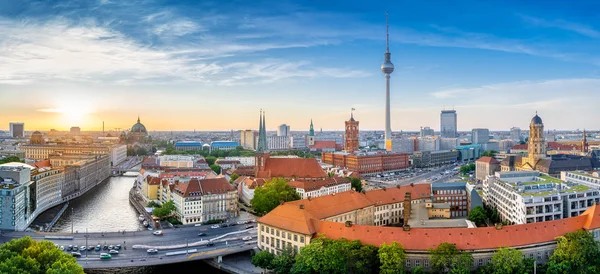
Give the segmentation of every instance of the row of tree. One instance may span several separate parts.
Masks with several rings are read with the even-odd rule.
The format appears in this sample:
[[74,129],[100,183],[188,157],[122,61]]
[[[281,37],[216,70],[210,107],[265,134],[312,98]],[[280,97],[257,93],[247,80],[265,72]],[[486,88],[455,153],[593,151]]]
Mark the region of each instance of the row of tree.
[[0,164],[3,164],[13,162],[18,162],[25,163],[19,157],[13,156],[9,156],[2,159],[0,159]]
[[210,156],[221,158],[226,157],[252,156],[254,156],[256,152],[248,150],[244,150],[242,146],[235,147],[237,149],[227,151],[223,150],[214,150],[209,152],[208,150],[197,150],[183,151],[179,151],[175,149],[174,145],[170,144],[165,147],[165,149],[163,152],[164,155],[201,155],[205,157]]
[[477,166],[473,163],[465,165],[464,165],[460,167],[460,172],[462,175],[466,175],[473,171],[475,171],[476,167]]
[[28,236],[21,238],[12,240],[0,245],[0,273],[23,274],[41,274],[45,273],[56,274],[84,274],[83,268],[78,264],[73,256],[68,253],[63,252],[50,241],[43,241],[37,242]]
[[[345,239],[334,240],[319,236],[297,253],[289,247],[284,248],[280,255],[275,256],[267,251],[260,251],[252,257],[252,265],[278,273],[308,274],[319,273],[425,273],[423,266],[415,267],[409,270],[405,269],[406,252],[400,243],[383,244],[378,248],[371,245],[362,245],[359,240],[352,241]],[[430,249],[428,257],[432,271],[436,273],[449,273],[514,274],[543,273],[555,274],[568,273],[600,273],[600,251],[599,244],[588,231],[580,230],[557,238],[557,247],[547,264],[534,267],[535,261],[532,257],[526,258],[521,251],[513,248],[505,247],[499,248],[492,257],[491,262],[485,266],[473,270],[474,261],[471,254],[457,249],[455,245],[448,243],[443,243],[434,249]]]

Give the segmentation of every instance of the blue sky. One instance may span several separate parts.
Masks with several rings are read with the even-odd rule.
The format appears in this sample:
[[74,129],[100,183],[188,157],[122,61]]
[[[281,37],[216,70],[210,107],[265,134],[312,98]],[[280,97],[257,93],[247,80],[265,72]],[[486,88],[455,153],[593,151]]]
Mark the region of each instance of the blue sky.
[[65,129],[73,125],[92,130],[100,128],[104,120],[108,128],[128,128],[139,114],[149,130],[219,130],[256,128],[259,109],[265,109],[270,129],[282,123],[290,124],[293,130],[306,130],[312,117],[317,128],[342,129],[352,107],[363,129],[384,129],[384,79],[380,69],[385,49],[385,10],[390,12],[390,49],[396,69],[392,76],[392,127],[393,131],[414,130],[426,125],[438,130],[440,109],[453,107],[457,110],[459,131],[483,126],[494,130],[506,130],[513,126],[525,127],[537,110],[548,129],[599,129],[597,101],[600,97],[600,30],[599,5],[593,1],[527,1],[348,1],[128,1],[106,0],[72,1],[0,1],[0,125],[7,125],[9,121],[25,121],[29,129]]

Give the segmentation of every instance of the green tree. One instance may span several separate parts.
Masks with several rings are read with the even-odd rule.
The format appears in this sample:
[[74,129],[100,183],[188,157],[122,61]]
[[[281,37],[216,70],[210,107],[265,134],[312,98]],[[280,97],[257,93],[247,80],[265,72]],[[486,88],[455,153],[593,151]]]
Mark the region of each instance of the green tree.
[[159,205],[158,203],[154,201],[150,201],[149,203],[148,201],[147,207],[151,207],[153,208],[160,207],[160,203]]
[[230,177],[230,181],[228,182],[232,183],[239,178],[239,175],[236,173],[232,174]]
[[345,177],[348,178],[351,182],[351,187],[355,189],[357,192],[361,192],[362,190],[362,183],[360,179],[359,178],[349,177]]
[[381,266],[380,267],[380,274],[387,274],[404,273],[404,261],[406,258],[405,250],[401,244],[396,242],[392,242],[392,244],[387,244],[383,243],[379,248],[378,254]]
[[557,237],[557,246],[548,263],[548,268],[547,273],[596,273],[600,272],[600,251],[598,243],[594,241],[592,235],[583,229],[578,231],[568,233],[563,236]]
[[216,174],[220,174],[221,172],[221,167],[219,165],[213,164],[214,165],[210,165],[210,167]]
[[471,269],[472,261],[472,257],[470,253],[462,252],[456,248],[456,246],[452,244],[444,242],[440,244],[437,248],[429,250],[431,264],[434,271],[438,273],[469,273]]
[[35,274],[50,273],[54,274],[71,273],[79,273],[83,274],[83,268],[78,264],[73,256],[58,249],[52,242],[46,241],[42,241],[38,242],[27,236],[26,237],[15,239],[0,245],[0,273],[9,273],[26,274],[31,273]]
[[481,226],[484,225],[487,218],[486,213],[484,208],[480,206],[478,206],[473,209],[473,210],[470,211],[468,216],[468,220],[473,221],[477,226]]
[[498,152],[494,150],[487,150],[483,152],[482,155],[483,156],[491,157],[495,157],[495,156]]
[[423,266],[418,266],[412,269],[412,274],[425,274],[425,271]]
[[379,265],[377,254],[377,248],[373,246],[361,245],[360,241],[350,241],[346,239],[333,240],[320,236],[315,239],[308,245],[302,248],[301,252],[296,257],[296,262],[290,271],[290,273],[298,274],[303,273],[376,273]]
[[147,149],[143,148],[144,147],[139,147],[136,151],[136,155],[139,156],[143,156],[148,155],[148,153]]
[[459,252],[459,254],[458,255],[454,257],[449,273],[456,274],[467,274],[471,273],[471,271],[473,263],[473,258],[471,254],[466,252]]
[[172,213],[176,208],[173,201],[171,201],[164,203],[162,206],[154,208],[152,212],[152,215],[157,217],[161,219],[163,219],[170,216]]
[[24,160],[23,162],[19,157],[13,156],[8,156],[8,157],[1,159],[0,160],[0,164],[3,164],[13,162],[22,162],[23,164]]
[[264,269],[272,269],[272,263],[275,257],[273,254],[265,250],[264,250],[255,254],[252,258],[251,263],[255,266]]
[[208,165],[210,166],[215,164],[217,158],[213,156],[206,156],[205,159]]
[[291,269],[295,263],[295,256],[294,252],[292,248],[288,246],[287,246],[283,248],[282,252],[271,261],[271,265],[272,269],[275,273],[281,274],[285,274],[290,273]]
[[269,212],[279,205],[281,201],[285,202],[290,201],[299,200],[300,198],[299,194],[295,190],[295,189],[288,185],[284,179],[280,178],[273,178],[262,186],[256,188],[255,191],[254,198],[250,201],[253,208],[258,214],[263,215]]
[[495,253],[492,257],[491,268],[494,274],[517,274],[524,273],[523,255],[521,251],[512,248],[506,247],[500,247]]

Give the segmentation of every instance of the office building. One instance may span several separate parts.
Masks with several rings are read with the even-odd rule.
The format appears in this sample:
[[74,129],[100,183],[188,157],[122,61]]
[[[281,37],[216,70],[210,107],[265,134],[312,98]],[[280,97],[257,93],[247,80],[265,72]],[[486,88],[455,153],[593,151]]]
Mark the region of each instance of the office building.
[[306,149],[307,147],[306,137],[304,136],[299,137],[301,136],[293,137],[295,136],[290,136],[290,148],[293,149]]
[[9,132],[11,137],[14,138],[24,138],[25,131],[24,128],[24,123],[10,123],[9,126]]
[[448,203],[450,206],[450,217],[464,217],[468,215],[469,208],[467,196],[466,182],[445,182],[443,183],[435,183],[431,184],[432,196],[432,201],[435,203]]
[[489,130],[484,128],[474,128],[473,130],[472,128],[472,133],[471,138],[472,144],[484,144],[488,143],[489,139]]
[[434,130],[429,127],[421,127],[420,132],[419,138],[420,137],[431,136],[435,135],[434,132]]
[[65,183],[65,174],[62,169],[50,167],[44,167],[31,170],[30,197],[36,199],[30,202],[30,205],[27,211],[32,212],[32,217],[38,216],[41,213],[50,208],[63,203],[62,188]]
[[281,124],[277,129],[277,136],[291,136],[290,127],[290,126],[285,124]]
[[510,130],[510,139],[518,143],[518,142],[522,141],[521,129],[518,127],[512,127]]
[[269,150],[274,151],[280,151],[289,150],[290,148],[290,137],[286,136],[268,136],[267,139],[267,146]]
[[193,179],[186,181],[179,181],[175,183],[170,193],[170,198],[174,203],[176,208],[175,215],[178,220],[184,224],[204,223],[213,220],[222,220],[237,217],[239,214],[237,190],[224,178],[214,178],[201,180]]
[[0,230],[22,231],[28,226],[28,214],[27,210],[28,202],[28,188],[30,183],[31,167],[27,167],[27,165],[19,165],[5,164],[0,166],[0,208],[2,212],[0,215]]
[[180,151],[200,151],[203,149],[203,145],[201,142],[195,141],[178,141],[180,142],[176,142],[174,146],[175,150]]
[[257,147],[255,146],[257,139],[257,135],[254,131],[250,130],[241,130],[240,133],[240,145],[245,149],[249,150],[253,150]]
[[475,173],[476,175],[476,179],[482,181],[488,176],[494,175],[496,172],[500,171],[500,162],[495,159],[491,157],[490,157],[485,156],[478,159],[475,164],[476,164],[476,169]]
[[194,157],[190,156],[180,155],[163,155],[158,157],[158,162],[159,166],[163,167],[184,168],[193,168],[194,166]]
[[415,151],[416,144],[416,138],[394,138],[392,142],[392,153],[409,153],[409,154]]
[[211,151],[226,150],[224,151],[234,150],[239,146],[238,142],[232,141],[213,141],[212,143],[211,141],[210,147]]
[[441,137],[446,138],[456,138],[458,137],[457,130],[457,115],[455,110],[443,110],[441,111],[440,120],[441,125],[440,128],[440,133]]
[[439,141],[439,149],[442,150],[452,150],[456,148],[456,147],[460,145],[460,140],[457,138],[440,138]]
[[462,161],[473,161],[479,158],[483,152],[481,145],[475,144],[471,145],[465,145],[457,146],[456,148],[459,152],[459,160]]
[[439,136],[427,136],[425,137],[418,137],[417,140],[417,147],[416,151],[435,151],[440,150],[440,140]]
[[323,152],[321,158],[322,163],[328,164],[337,167],[343,168],[353,172],[357,172],[362,175],[377,174],[388,172],[394,172],[406,169],[409,165],[409,154],[401,153],[349,153],[337,152],[333,153]]
[[413,153],[409,157],[411,161],[413,167],[420,168],[431,167],[443,165],[453,163],[457,161],[459,154],[458,150],[441,150],[439,151],[417,151]]

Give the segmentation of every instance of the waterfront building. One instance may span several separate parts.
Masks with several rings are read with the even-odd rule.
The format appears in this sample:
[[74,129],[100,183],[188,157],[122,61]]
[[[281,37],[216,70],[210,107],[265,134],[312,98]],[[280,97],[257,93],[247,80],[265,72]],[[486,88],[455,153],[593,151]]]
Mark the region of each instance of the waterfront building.
[[440,120],[440,134],[442,138],[456,138],[458,137],[457,130],[457,115],[455,110],[443,110],[441,111]]
[[348,152],[354,152],[359,150],[359,122],[355,120],[353,116],[353,112],[351,112],[351,118],[347,121],[345,121],[345,143],[344,150]]
[[115,145],[111,148],[110,153],[111,166],[117,166],[127,159],[127,146],[125,145],[117,145],[119,144]]
[[488,143],[489,139],[489,129],[485,128],[474,128],[473,130],[472,128],[471,140],[472,144],[484,144]]
[[465,182],[446,182],[442,183],[434,183],[431,185],[432,195],[432,200],[434,204],[441,203],[446,203],[449,207],[449,211],[450,217],[465,217],[468,215],[469,209],[466,184]]
[[239,216],[238,200],[238,196],[237,192],[226,179],[222,178],[200,180],[194,179],[187,181],[180,181],[176,183],[170,193],[176,208],[176,218],[184,224],[202,223],[212,220],[223,220]]
[[9,123],[9,133],[12,138],[24,138],[25,134],[24,125],[24,123],[12,122],[13,123]]
[[496,174],[494,173],[500,171],[500,162],[495,159],[491,157],[484,156],[484,157],[479,158],[475,163],[476,164],[476,168],[475,175],[476,179],[482,181],[488,176]]
[[443,165],[453,163],[457,161],[459,154],[458,150],[442,150],[438,151],[417,151],[411,154],[409,157],[412,166],[418,168],[430,167]]
[[399,171],[406,169],[409,165],[409,154],[401,153],[346,153],[344,152],[328,153],[323,152],[321,158],[322,163],[328,164],[340,168],[346,169],[353,172],[357,172],[363,175],[376,174]]
[[193,141],[179,141],[181,142],[176,142],[174,146],[175,150],[180,151],[201,151],[202,149],[202,144],[201,142]]
[[65,183],[65,174],[62,169],[47,166],[31,170],[31,184],[29,185],[30,191],[30,198],[35,198],[35,200],[30,203],[28,210],[32,216],[37,216],[41,213],[50,208],[63,203],[62,188]]
[[300,195],[301,199],[312,198],[348,191],[352,190],[351,182],[349,179],[342,177],[331,177],[324,180],[314,181],[303,181],[293,180],[288,182],[288,185],[292,186],[296,191]]
[[536,171],[515,171],[511,172],[496,172],[494,176],[488,176],[483,182],[483,199],[485,204],[496,208],[503,220],[511,223],[518,224],[556,220],[580,215],[589,207],[600,202],[600,191],[586,186],[563,181],[540,173]]
[[287,137],[291,135],[290,126],[285,124],[281,124],[277,129],[277,136],[283,136]]
[[434,136],[434,130],[431,128],[427,126],[428,127],[421,127],[419,137],[432,136]]
[[213,141],[212,143],[211,141],[210,147],[211,151],[216,151],[223,150],[225,151],[234,150],[239,146],[238,142],[232,141]]
[[66,145],[58,144],[45,144],[41,145],[33,144],[28,145],[21,145],[20,147],[25,153],[26,158],[38,161],[49,159],[51,154],[52,155],[109,155],[111,159],[110,160],[113,166],[122,162],[127,156],[127,149],[122,145],[101,145],[103,144],[89,145],[67,144]]
[[158,157],[158,162],[159,166],[163,167],[184,168],[193,168],[194,166],[194,157],[192,156],[180,155],[163,155]]
[[0,215],[0,229],[5,230],[9,230],[20,231],[25,229],[28,224],[28,216],[27,212],[28,200],[27,194],[30,181],[32,167],[24,164],[9,163],[9,164],[0,165],[0,209],[3,211]]

